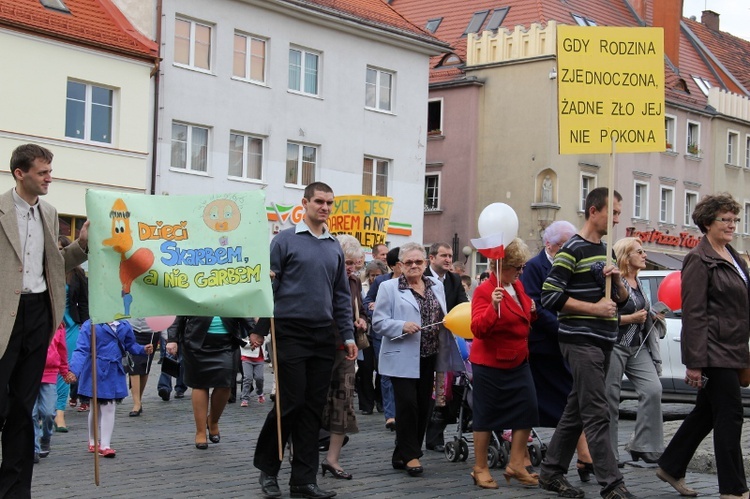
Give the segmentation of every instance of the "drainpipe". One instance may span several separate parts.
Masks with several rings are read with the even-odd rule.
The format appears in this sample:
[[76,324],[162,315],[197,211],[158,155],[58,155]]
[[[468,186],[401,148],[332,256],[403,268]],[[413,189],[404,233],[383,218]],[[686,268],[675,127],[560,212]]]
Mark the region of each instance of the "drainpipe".
[[160,73],[161,51],[162,43],[161,39],[162,29],[162,0],[157,0],[156,9],[156,28],[157,58],[154,76],[154,96],[153,119],[152,154],[152,158],[151,185],[150,194],[154,195],[158,164],[157,157],[159,130],[159,105]]

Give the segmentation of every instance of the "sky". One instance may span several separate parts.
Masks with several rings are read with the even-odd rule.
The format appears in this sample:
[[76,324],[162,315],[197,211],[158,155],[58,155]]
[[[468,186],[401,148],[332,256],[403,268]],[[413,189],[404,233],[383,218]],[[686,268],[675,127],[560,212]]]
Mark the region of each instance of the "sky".
[[703,10],[711,10],[720,14],[720,31],[727,32],[733,35],[744,39],[750,41],[750,2],[747,0],[684,0],[683,7],[683,16],[688,17],[695,16],[697,21],[701,21],[701,14]]

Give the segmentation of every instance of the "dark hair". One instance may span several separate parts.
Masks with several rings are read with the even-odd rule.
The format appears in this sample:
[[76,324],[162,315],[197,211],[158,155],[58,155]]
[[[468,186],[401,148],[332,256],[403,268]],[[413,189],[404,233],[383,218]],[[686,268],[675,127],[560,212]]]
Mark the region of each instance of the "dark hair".
[[480,274],[480,281],[485,280],[483,279],[488,279],[490,276],[489,272],[485,271]]
[[21,169],[24,173],[28,172],[31,167],[34,160],[41,159],[46,163],[51,163],[53,158],[53,153],[44,147],[34,144],[26,144],[17,147],[12,153],[10,163],[10,170],[13,176],[16,169]]
[[444,248],[452,249],[450,245],[446,243],[442,242],[438,242],[432,244],[429,249],[429,255],[432,256],[436,256],[439,252],[440,248],[446,247]]
[[305,187],[303,197],[308,200],[311,200],[315,194],[316,191],[327,193],[333,193],[332,188],[328,185],[322,182],[313,182]]
[[463,275],[461,275],[461,279],[462,283],[468,285],[470,288],[472,284],[472,280],[470,276],[465,274]]
[[389,250],[386,256],[386,262],[389,267],[393,268],[399,261],[399,255],[400,247],[396,247]]
[[[598,211],[602,210],[607,205],[609,189],[605,187],[598,187],[589,192],[585,201],[585,219],[588,220],[590,215],[590,208],[593,207]],[[614,194],[617,201],[622,201],[622,197],[619,192],[615,190]]]
[[711,225],[718,214],[724,212],[731,212],[736,215],[740,212],[741,208],[738,202],[727,192],[713,195],[707,195],[697,204],[692,214],[692,219],[702,233],[706,233],[709,225]]

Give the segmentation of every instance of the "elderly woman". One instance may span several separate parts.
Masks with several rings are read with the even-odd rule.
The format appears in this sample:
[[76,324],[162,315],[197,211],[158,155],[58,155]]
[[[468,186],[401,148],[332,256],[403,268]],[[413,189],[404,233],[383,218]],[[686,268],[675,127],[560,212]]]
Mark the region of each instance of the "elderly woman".
[[[359,432],[353,406],[355,370],[355,360],[346,360],[347,352],[344,348],[343,340],[339,337],[329,386],[327,403],[324,409],[322,420],[323,427],[330,432],[330,441],[326,457],[321,464],[322,476],[328,471],[335,479],[352,479],[352,475],[344,471],[339,462],[340,455],[347,433],[355,433]],[[350,235],[342,234],[337,237],[344,253],[347,276],[350,288],[352,304],[352,320],[355,330],[364,331],[367,327],[362,299],[361,282],[356,274],[360,258],[364,258],[364,253],[357,239]]]
[[437,278],[424,276],[426,257],[424,247],[416,243],[408,243],[400,247],[399,257],[404,273],[398,278],[381,282],[372,319],[374,332],[383,336],[379,359],[380,374],[390,376],[393,385],[396,407],[396,445],[392,457],[393,469],[405,469],[410,476],[419,476],[424,472],[420,461],[429,412],[435,372],[460,371],[465,369],[454,338],[446,329],[439,326],[446,312],[444,287]]
[[538,424],[538,410],[534,383],[528,361],[528,339],[531,322],[536,319],[535,305],[525,292],[519,278],[530,255],[529,249],[521,239],[515,238],[506,248],[499,275],[496,274],[497,263],[490,260],[491,275],[475,290],[472,301],[471,327],[474,337],[469,358],[472,364],[474,396],[473,419],[475,464],[471,476],[477,486],[483,488],[499,488],[489,471],[487,458],[491,432],[511,428],[512,434],[510,457],[503,476],[509,484],[513,477],[525,486],[538,486],[537,476],[530,474],[524,465],[527,441],[532,427]]
[[686,367],[686,384],[699,390],[694,408],[677,431],[658,462],[657,476],[671,485],[682,495],[697,496],[697,492],[687,487],[684,481],[687,466],[700,443],[713,429],[713,434],[720,498],[748,498],[748,489],[743,464],[741,445],[743,416],[738,369],[748,367],[750,360],[748,345],[750,326],[750,298],[748,292],[748,269],[743,259],[730,244],[740,220],[737,215],[742,207],[728,193],[705,196],[695,207],[692,219],[704,235],[699,244],[683,260],[681,295],[683,316],[681,338],[682,360]]
[[243,342],[243,338],[250,334],[251,347],[258,347],[263,343],[263,337],[249,333],[255,328],[255,320],[248,318],[234,318],[187,316],[178,316],[168,330],[167,353],[176,357],[179,341],[181,348],[185,384],[192,388],[192,406],[196,429],[195,438],[196,449],[204,450],[208,448],[205,430],[208,430],[208,439],[213,443],[220,443],[220,435],[218,423],[229,398],[232,384],[236,382],[237,367],[235,352]]
[[609,388],[607,394],[610,416],[609,432],[615,456],[619,461],[618,442],[618,422],[622,376],[624,373],[634,385],[639,401],[633,437],[627,446],[634,462],[640,459],[648,463],[656,463],[663,450],[663,431],[661,401],[662,388],[659,376],[661,369],[661,359],[658,342],[660,335],[655,326],[655,321],[661,321],[664,317],[652,315],[649,299],[638,279],[638,272],[646,267],[646,253],[639,238],[627,237],[616,242],[613,247],[624,286],[628,293],[628,300],[619,306],[620,324],[617,339],[611,353],[606,383]]

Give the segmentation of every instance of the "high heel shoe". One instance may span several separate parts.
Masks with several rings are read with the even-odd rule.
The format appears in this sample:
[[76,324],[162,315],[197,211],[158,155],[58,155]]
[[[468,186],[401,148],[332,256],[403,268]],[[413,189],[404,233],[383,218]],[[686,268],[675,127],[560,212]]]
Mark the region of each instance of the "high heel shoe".
[[392,419],[388,419],[385,424],[386,429],[388,429],[392,431],[395,431],[396,427],[396,424],[395,419],[391,418]]
[[538,479],[529,474],[524,467],[523,471],[516,471],[512,469],[507,465],[505,471],[503,475],[509,485],[512,478],[516,479],[520,483],[525,486],[533,486],[535,487],[539,485]]
[[577,462],[577,470],[579,477],[582,482],[590,482],[590,476],[594,471],[592,462],[585,462],[578,459]]
[[631,449],[630,453],[633,461],[638,461],[638,459],[642,459],[644,462],[652,464],[657,462],[661,456],[661,452],[648,452],[632,451]]
[[345,472],[346,471],[340,470],[335,468],[329,464],[324,462],[325,463],[321,463],[322,476],[325,476],[327,470],[334,478],[339,479],[343,479],[350,480],[354,477],[350,474]]
[[492,476],[489,474],[489,470],[487,470],[487,474],[490,478],[483,478],[479,477],[475,469],[470,475],[475,485],[481,488],[486,489],[498,489],[499,486]]
[[221,438],[219,433],[215,434],[211,434],[210,429],[210,423],[207,423],[208,435],[208,439],[213,443],[219,443]]

